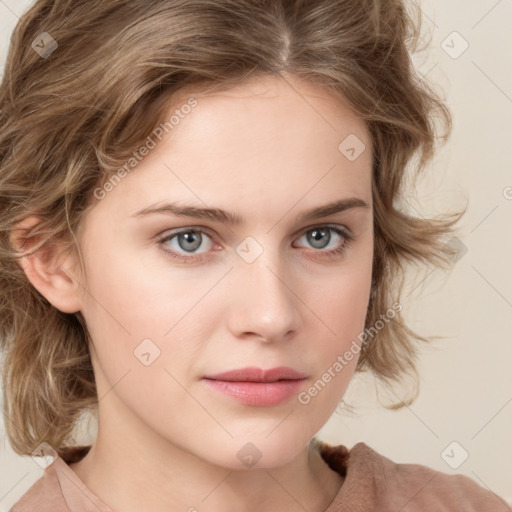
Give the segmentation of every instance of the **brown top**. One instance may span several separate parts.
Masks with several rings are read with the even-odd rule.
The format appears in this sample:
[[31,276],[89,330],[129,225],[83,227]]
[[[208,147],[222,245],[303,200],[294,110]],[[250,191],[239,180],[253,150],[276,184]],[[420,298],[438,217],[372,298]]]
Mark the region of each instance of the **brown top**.
[[[451,475],[431,469],[423,465],[395,463],[360,441],[350,451],[343,445],[333,446],[314,437],[313,442],[330,468],[345,478],[338,493],[325,512],[417,512],[421,511],[436,512],[512,512],[512,508],[501,498],[494,493],[484,488],[468,477],[460,474]],[[89,450],[90,446],[68,448],[63,457],[57,458],[46,468],[42,477],[34,483],[16,504],[11,508],[10,512],[114,512],[89,490],[67,464],[82,459]]]

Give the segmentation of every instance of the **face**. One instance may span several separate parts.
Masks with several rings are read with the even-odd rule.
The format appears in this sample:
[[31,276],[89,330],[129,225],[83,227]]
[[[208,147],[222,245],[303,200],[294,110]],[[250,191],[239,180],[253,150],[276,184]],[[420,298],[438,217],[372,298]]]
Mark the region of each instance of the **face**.
[[[240,468],[239,450],[259,450],[262,467],[278,466],[292,459],[328,420],[344,394],[358,361],[357,349],[350,360],[342,356],[359,342],[370,295],[373,246],[370,137],[364,123],[324,89],[289,78],[254,79],[228,91],[194,95],[197,105],[182,116],[169,134],[130,172],[107,191],[85,216],[81,238],[87,279],[81,301],[81,311],[87,323],[98,390],[100,426],[122,422],[119,435],[141,445],[173,446],[223,467]],[[268,384],[235,384],[204,377],[247,367],[265,369],[288,367],[303,375],[302,380]],[[348,208],[305,217],[310,210],[353,198],[357,200]],[[215,209],[216,215],[178,214],[177,208]],[[156,212],[148,211],[171,203],[175,206]],[[182,104],[173,103],[168,118]],[[228,214],[239,221],[228,222]]]

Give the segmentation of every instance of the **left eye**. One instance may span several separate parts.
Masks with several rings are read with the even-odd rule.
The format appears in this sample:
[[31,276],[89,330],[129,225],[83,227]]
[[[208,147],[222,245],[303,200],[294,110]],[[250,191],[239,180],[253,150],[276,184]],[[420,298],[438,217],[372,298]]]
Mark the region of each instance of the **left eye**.
[[[211,249],[213,242],[210,236],[203,229],[187,228],[180,231],[174,232],[161,239],[160,243],[168,246],[167,242],[175,241],[176,242],[172,250],[164,249],[171,257],[183,260],[201,259]],[[302,234],[300,238],[306,237],[308,243],[316,250],[317,254],[313,257],[332,256],[343,253],[346,248],[353,238],[351,234],[337,227],[327,226],[318,226],[309,229]],[[334,248],[330,249],[326,249],[332,239],[332,231],[339,238],[341,238],[341,242],[335,243]],[[211,240],[204,251],[199,253],[193,252],[198,250],[203,244],[204,240]],[[190,254],[188,255],[179,252],[183,251]]]
[[187,252],[197,250],[201,246],[203,239],[203,235],[206,235],[209,239],[209,236],[204,231],[193,229],[189,229],[178,232],[173,233],[160,241],[163,242],[170,241],[176,239],[178,243],[178,248]]
[[[338,228],[326,226],[321,227],[316,227],[305,232],[301,237],[305,236],[308,242],[312,244],[314,248],[319,249],[325,249],[327,245],[332,239],[331,232],[335,232],[338,237],[345,238],[349,238],[346,234]],[[339,243],[334,245],[335,247],[339,245]]]

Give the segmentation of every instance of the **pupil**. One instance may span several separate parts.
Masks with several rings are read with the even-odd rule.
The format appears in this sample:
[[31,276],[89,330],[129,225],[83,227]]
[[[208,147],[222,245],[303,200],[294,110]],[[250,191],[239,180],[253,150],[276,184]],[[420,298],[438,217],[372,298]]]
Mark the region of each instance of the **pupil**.
[[[312,238],[314,242],[316,242],[320,240],[327,232],[327,230],[323,229],[322,230],[316,229],[311,232],[312,234],[311,238]],[[327,244],[329,241],[330,236],[327,240]]]
[[192,247],[182,247],[183,249],[188,250],[193,250],[197,249],[200,245],[201,241],[200,237],[198,237],[198,233],[192,232],[188,232],[186,233],[182,233],[181,236],[185,241],[185,245],[192,243]]

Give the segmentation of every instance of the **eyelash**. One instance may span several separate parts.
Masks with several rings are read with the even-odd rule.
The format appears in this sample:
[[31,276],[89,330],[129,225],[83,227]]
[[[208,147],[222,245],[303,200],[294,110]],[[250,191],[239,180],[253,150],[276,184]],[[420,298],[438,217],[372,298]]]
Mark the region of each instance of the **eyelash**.
[[[299,238],[308,233],[317,229],[326,229],[331,230],[342,237],[344,240],[335,249],[327,250],[318,249],[313,252],[318,253],[311,257],[316,260],[326,258],[331,259],[343,255],[354,239],[354,236],[350,234],[346,231],[337,227],[322,225],[318,225],[308,229],[300,234]],[[188,256],[184,256],[174,251],[167,249],[162,249],[170,257],[182,261],[188,262],[192,260],[199,262],[210,256],[206,253]],[[159,240],[160,244],[165,245],[166,242],[183,233],[201,233],[210,236],[206,231],[200,228],[186,228],[171,233]]]

